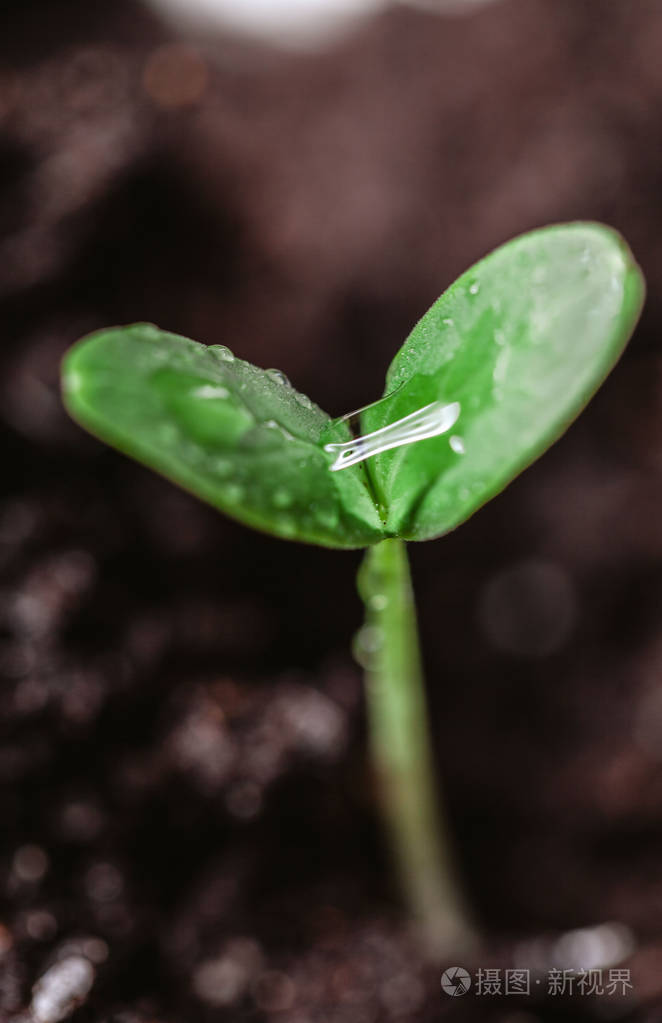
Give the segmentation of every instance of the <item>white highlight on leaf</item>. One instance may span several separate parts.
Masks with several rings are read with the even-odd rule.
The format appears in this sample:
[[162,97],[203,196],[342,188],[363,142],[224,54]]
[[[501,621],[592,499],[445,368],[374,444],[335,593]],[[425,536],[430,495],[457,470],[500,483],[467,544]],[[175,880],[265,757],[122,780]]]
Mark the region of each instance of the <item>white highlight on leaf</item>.
[[229,392],[225,387],[208,384],[197,387],[193,392],[193,396],[204,399],[225,398],[229,397]]
[[384,451],[437,436],[446,432],[455,424],[460,414],[460,402],[445,404],[439,401],[435,401],[401,419],[378,430],[347,442],[326,444],[324,450],[337,454],[336,460],[330,467],[330,471],[336,471],[358,463]]

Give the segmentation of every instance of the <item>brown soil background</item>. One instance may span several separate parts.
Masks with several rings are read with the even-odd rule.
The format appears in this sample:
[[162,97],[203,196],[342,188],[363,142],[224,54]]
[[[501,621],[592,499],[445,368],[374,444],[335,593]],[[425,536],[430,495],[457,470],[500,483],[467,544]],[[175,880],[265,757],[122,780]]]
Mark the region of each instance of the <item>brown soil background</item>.
[[[53,0],[4,4],[0,17],[0,422],[2,433],[0,696],[0,1019],[22,1019],[32,985],[47,966],[77,948],[93,960],[97,979],[75,1022],[168,1023],[243,1020],[283,1023],[368,1023],[439,1020],[658,1019],[662,1004],[662,324],[662,8],[655,0],[503,0],[462,18],[394,9],[322,55],[287,56],[219,37],[177,46],[172,31],[130,0],[105,5]],[[512,235],[547,222],[600,219],[623,231],[648,277],[649,297],[640,326],[620,365],[577,424],[542,460],[454,535],[411,550],[439,766],[466,888],[487,944],[474,965],[507,967],[567,930],[613,920],[632,929],[632,998],[447,999],[438,989],[441,966],[423,964],[408,934],[381,836],[365,761],[360,673],[349,652],[362,613],[353,583],[360,556],[285,543],[249,532],[82,434],[65,416],[58,400],[58,360],[76,337],[104,325],[145,319],[283,371],[334,415],[377,398],[388,362],[417,317],[466,265]]]

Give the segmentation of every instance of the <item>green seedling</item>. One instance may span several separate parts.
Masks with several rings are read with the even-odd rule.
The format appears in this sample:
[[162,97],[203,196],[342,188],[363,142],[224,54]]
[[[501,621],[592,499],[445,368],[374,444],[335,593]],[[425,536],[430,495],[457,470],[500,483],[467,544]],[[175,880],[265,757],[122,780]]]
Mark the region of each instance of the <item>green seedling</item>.
[[535,230],[500,247],[461,276],[419,321],[389,367],[383,398],[351,415],[332,419],[276,370],[258,369],[219,346],[206,346],[144,324],[102,330],[78,342],[65,357],[63,368],[64,399],[72,417],[98,437],[161,473],[239,521],[279,537],[336,548],[368,548],[358,580],[367,615],[356,646],[366,674],[371,753],[386,822],[409,908],[436,952],[469,944],[473,933],[454,874],[430,749],[415,612],[404,541],[430,541],[461,524],[555,441],[579,413],[616,362],[638,319],[644,296],[644,279],[623,239],[614,231],[596,223],[576,223]]

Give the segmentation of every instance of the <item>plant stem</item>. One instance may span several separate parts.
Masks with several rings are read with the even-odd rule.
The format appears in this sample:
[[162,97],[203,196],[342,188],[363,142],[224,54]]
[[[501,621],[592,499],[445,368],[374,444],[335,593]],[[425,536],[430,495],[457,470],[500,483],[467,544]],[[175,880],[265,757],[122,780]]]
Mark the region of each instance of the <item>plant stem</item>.
[[366,695],[370,748],[385,820],[404,895],[433,955],[460,951],[473,944],[473,936],[454,873],[435,780],[435,771],[430,742],[415,608],[405,543],[391,538],[368,549],[358,577],[359,591],[366,605],[366,622],[357,639],[357,655],[366,669]]

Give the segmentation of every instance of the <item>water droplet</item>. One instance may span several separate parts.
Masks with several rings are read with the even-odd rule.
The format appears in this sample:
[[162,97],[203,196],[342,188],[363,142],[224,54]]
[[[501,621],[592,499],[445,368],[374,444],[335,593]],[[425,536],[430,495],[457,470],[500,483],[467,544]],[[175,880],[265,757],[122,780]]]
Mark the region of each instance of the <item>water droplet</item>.
[[277,488],[274,492],[272,496],[273,505],[278,508],[283,509],[290,507],[294,501],[289,491],[283,488]]
[[137,329],[139,330],[143,337],[153,339],[160,338],[161,332],[155,324],[148,323],[137,324]]
[[454,320],[451,318],[445,318],[442,320],[442,324],[449,327],[454,325]]
[[500,328],[496,328],[494,331],[494,339],[495,343],[499,346],[503,346],[506,341],[506,336],[504,330]]
[[289,537],[295,535],[297,529],[295,520],[293,518],[286,516],[280,516],[276,522],[276,529],[281,534]]
[[470,284],[468,291],[472,295],[477,295],[480,290],[480,285],[479,281],[475,280]]
[[223,361],[230,362],[234,362],[235,357],[228,347],[221,345],[212,345],[208,346],[208,350]]
[[236,483],[225,485],[223,492],[223,496],[229,501],[233,503],[239,502],[244,496],[244,487]]
[[274,368],[265,370],[266,375],[274,382],[278,384],[291,389],[292,385],[285,373],[278,369],[272,369]]
[[233,471],[233,463],[228,459],[219,458],[214,460],[212,464],[213,470],[218,477],[223,478],[227,478]]
[[461,437],[454,435],[449,438],[449,444],[451,448],[455,453],[460,454],[465,454],[465,446],[463,441]]
[[382,629],[376,626],[370,625],[364,625],[356,634],[352,646],[352,652],[357,662],[364,668],[371,668],[375,660],[375,656],[383,645],[384,639],[384,635]]
[[378,593],[371,596],[368,601],[368,607],[374,611],[379,612],[385,609],[388,605],[388,597],[384,594]]
[[313,409],[314,405],[310,398],[303,394],[297,392],[296,397],[297,402],[302,406],[307,409]]
[[336,471],[358,463],[381,452],[443,434],[454,425],[460,414],[460,402],[454,402],[447,404],[437,401],[423,407],[397,421],[371,433],[347,442],[326,444],[323,450],[336,454],[336,459],[330,467],[330,471]]
[[222,399],[230,397],[230,393],[226,388],[219,385],[206,384],[198,387],[191,392],[194,397],[205,399]]
[[314,508],[314,517],[317,523],[326,528],[332,529],[338,524],[338,514],[337,509],[323,506],[319,506]]
[[468,500],[470,496],[470,490],[466,487],[464,487],[459,490],[459,494],[460,500],[464,501]]

